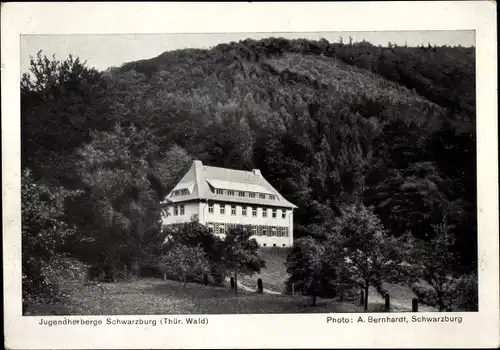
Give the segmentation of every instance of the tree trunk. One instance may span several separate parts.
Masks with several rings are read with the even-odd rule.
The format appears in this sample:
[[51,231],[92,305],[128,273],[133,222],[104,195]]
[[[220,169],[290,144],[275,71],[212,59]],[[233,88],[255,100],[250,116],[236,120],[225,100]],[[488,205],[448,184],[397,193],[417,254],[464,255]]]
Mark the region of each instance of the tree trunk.
[[444,296],[442,292],[441,291],[437,291],[436,295],[437,297],[439,309],[439,312],[441,312],[445,310],[446,306],[444,304]]
[[238,292],[238,290],[237,274],[237,273],[235,273],[234,276],[234,290],[236,296]]
[[366,312],[368,308],[368,298],[369,286],[367,283],[365,286],[364,306],[364,311]]

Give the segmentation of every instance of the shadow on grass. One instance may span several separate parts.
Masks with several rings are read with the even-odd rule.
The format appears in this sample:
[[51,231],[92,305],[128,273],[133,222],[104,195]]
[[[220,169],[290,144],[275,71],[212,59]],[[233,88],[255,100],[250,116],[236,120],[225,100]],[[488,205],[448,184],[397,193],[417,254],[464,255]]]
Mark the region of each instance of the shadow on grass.
[[[226,298],[234,296],[234,292],[228,288],[215,286],[206,286],[194,283],[189,283],[185,287],[178,283],[170,281],[167,282],[155,284],[143,289],[145,293],[151,293],[160,296],[164,296],[182,298],[196,298],[203,299]],[[244,294],[246,293],[242,290],[237,292],[240,294]]]

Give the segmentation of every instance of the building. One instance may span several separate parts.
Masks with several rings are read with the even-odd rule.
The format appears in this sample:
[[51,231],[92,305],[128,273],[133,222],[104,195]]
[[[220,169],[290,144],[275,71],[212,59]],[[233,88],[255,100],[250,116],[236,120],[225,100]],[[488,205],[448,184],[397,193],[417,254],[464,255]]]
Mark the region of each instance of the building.
[[214,234],[223,236],[228,229],[236,225],[249,225],[254,237],[261,246],[273,247],[288,247],[293,245],[293,209],[298,207],[288,201],[264,178],[259,170],[243,171],[203,165],[201,161],[195,160],[191,167],[162,203],[163,208],[162,221],[164,225],[173,225],[188,222],[194,217],[201,223],[207,226]]

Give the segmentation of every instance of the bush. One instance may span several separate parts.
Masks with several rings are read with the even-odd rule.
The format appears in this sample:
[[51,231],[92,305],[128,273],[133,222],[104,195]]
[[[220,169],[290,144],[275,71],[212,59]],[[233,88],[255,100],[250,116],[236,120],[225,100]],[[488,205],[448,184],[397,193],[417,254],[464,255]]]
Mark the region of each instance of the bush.
[[458,283],[458,288],[459,293],[457,297],[456,305],[456,309],[466,311],[478,311],[478,283],[476,275],[464,275]]
[[436,295],[435,291],[430,285],[426,285],[420,282],[414,282],[410,287],[417,297],[420,303],[431,306],[434,306],[436,303]]
[[87,277],[89,267],[78,260],[61,255],[56,255],[47,262],[40,262],[40,277],[36,280],[29,280],[29,276],[23,275],[23,284],[26,286],[32,286],[32,288],[26,288],[23,291],[23,312],[31,305],[35,305],[39,306],[47,304],[54,304],[63,300],[65,296],[65,287],[75,283],[81,283]]

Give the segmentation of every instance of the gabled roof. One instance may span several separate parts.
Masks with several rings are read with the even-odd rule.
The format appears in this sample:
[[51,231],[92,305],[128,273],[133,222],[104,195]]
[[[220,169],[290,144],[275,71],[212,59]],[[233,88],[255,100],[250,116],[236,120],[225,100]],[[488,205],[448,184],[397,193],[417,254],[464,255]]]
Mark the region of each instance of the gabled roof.
[[[195,160],[191,167],[162,203],[172,202],[175,203],[196,200],[209,200],[242,203],[280,207],[295,208],[297,207],[288,201],[262,176],[261,172],[257,169],[250,171],[244,171],[203,165],[201,161]],[[235,195],[232,196],[216,194],[216,189],[233,190]],[[189,190],[189,194],[175,196],[171,196],[175,190]],[[255,198],[248,196],[248,192],[252,192],[256,194]],[[259,194],[266,194],[266,199],[259,198]],[[269,199],[269,195],[276,195],[276,200]],[[239,196],[239,191],[246,192],[244,197]]]

